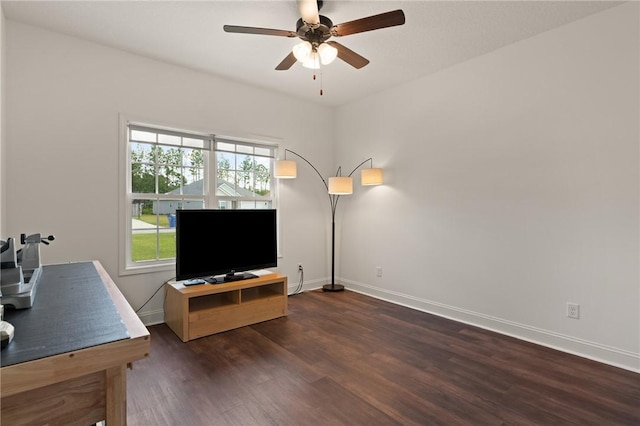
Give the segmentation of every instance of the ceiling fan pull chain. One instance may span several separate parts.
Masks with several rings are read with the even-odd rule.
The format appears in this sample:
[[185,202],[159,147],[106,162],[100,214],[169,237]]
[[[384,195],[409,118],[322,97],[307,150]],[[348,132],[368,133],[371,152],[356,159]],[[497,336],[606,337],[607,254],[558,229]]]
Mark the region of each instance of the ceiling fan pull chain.
[[320,96],[324,95],[323,94],[323,76],[322,69],[320,69]]

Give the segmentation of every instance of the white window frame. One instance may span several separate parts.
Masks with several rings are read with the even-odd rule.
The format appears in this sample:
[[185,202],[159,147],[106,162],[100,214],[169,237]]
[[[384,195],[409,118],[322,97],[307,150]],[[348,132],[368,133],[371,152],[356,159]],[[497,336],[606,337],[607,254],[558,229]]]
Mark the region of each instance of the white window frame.
[[[158,124],[158,120],[138,120],[120,114],[119,121],[120,138],[119,149],[120,153],[119,186],[119,197],[120,201],[119,212],[119,272],[121,276],[127,275],[168,271],[175,271],[175,258],[141,262],[135,262],[131,260],[132,234],[132,211],[131,206],[133,199],[141,198],[130,192],[131,184],[131,154],[129,140],[129,125],[161,130],[204,136],[210,135],[213,139],[211,148],[204,157],[204,194],[200,196],[191,196],[168,194],[146,194],[149,198],[166,199],[204,199],[204,208],[217,209],[221,200],[253,201],[270,200],[273,209],[278,209],[278,186],[273,174],[273,161],[277,159],[278,143],[272,140],[223,136],[210,132],[198,130],[180,130],[189,126],[169,126]],[[216,142],[224,142],[261,147],[270,149],[273,153],[270,170],[270,196],[260,197],[248,197],[220,196],[216,195],[217,164],[216,159]],[[278,237],[278,254],[281,239]],[[278,236],[279,234],[279,217],[278,219]]]

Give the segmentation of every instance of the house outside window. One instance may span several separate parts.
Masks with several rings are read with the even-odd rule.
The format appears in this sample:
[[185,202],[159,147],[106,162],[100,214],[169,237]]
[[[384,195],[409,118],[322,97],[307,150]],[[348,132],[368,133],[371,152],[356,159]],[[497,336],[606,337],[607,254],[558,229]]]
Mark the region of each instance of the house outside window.
[[272,177],[273,161],[275,154],[273,147],[242,142],[229,139],[217,138],[215,142],[216,172],[216,184],[215,197],[217,201],[217,208],[224,209],[268,209],[273,208],[272,188],[273,182]]
[[124,268],[120,268],[122,274],[168,270],[175,267],[176,248],[175,243],[176,209],[275,209],[273,166],[277,146],[271,144],[210,134],[165,128],[158,126],[126,122],[126,166],[125,189],[123,238]]

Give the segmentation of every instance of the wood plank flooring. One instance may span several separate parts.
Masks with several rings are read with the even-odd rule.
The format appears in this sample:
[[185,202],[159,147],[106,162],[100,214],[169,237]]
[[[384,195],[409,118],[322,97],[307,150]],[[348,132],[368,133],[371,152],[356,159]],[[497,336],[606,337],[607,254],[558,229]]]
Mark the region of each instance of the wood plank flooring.
[[152,348],[149,358],[135,363],[128,375],[128,419],[129,425],[462,425],[640,425],[640,374],[609,366],[347,291],[339,293],[312,291],[288,298],[290,316],[183,343],[164,325],[150,327]]

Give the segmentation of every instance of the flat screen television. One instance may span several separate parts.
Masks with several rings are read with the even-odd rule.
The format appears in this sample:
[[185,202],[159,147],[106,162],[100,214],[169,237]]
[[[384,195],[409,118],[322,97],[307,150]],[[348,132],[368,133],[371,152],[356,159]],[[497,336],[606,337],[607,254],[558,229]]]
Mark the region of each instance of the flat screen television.
[[[223,275],[223,281],[230,281],[255,277],[256,276],[245,271],[249,271],[277,266],[277,248],[276,209],[238,210],[224,210],[202,209],[200,210],[176,210],[176,280],[185,280],[198,278],[213,282],[213,277]],[[216,281],[222,281],[219,277]]]

